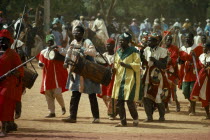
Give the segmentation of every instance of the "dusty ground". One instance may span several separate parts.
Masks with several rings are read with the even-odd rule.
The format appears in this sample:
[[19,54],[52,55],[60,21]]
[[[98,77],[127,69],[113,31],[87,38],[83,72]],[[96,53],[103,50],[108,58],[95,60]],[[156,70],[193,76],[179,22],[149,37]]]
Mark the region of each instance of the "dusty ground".
[[[35,84],[31,90],[27,90],[27,93],[22,97],[23,109],[21,118],[16,121],[19,127],[17,132],[10,133],[7,137],[2,139],[24,139],[26,140],[31,139],[35,140],[48,139],[57,139],[86,140],[90,139],[91,140],[109,140],[107,139],[115,140],[119,140],[128,139],[132,140],[141,139],[150,139],[154,140],[171,139],[175,140],[177,139],[181,140],[185,139],[196,140],[196,139],[209,140],[210,138],[210,120],[201,120],[205,117],[205,113],[199,102],[196,109],[197,113],[196,116],[188,116],[187,109],[188,102],[184,98],[180,91],[178,91],[179,99],[181,103],[181,112],[175,112],[175,107],[173,102],[170,106],[171,113],[165,115],[166,119],[165,123],[160,123],[157,121],[150,123],[143,123],[143,121],[146,117],[143,107],[138,107],[138,111],[139,115],[140,123],[138,127],[132,127],[132,120],[128,111],[127,113],[128,123],[129,123],[128,127],[120,128],[113,127],[119,122],[119,119],[112,121],[108,120],[106,113],[106,108],[102,100],[98,98],[100,112],[101,122],[100,124],[91,124],[92,118],[89,102],[87,95],[83,94],[80,102],[78,114],[78,122],[74,124],[66,123],[62,122],[61,119],[69,116],[69,112],[62,116],[60,107],[56,102],[56,118],[48,119],[44,118],[48,113],[47,104],[44,96],[39,93],[39,90],[41,82],[41,70],[37,68],[39,76]],[[65,102],[67,110],[69,110],[69,102],[71,94],[69,91],[64,93]],[[157,120],[158,118],[158,112],[155,112],[154,119]]]

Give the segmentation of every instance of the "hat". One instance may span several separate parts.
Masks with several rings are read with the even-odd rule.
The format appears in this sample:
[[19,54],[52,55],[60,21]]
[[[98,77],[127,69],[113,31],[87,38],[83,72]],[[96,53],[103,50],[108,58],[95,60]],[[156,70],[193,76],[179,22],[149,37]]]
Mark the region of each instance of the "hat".
[[108,44],[115,44],[115,40],[111,38],[110,37],[107,41]]
[[132,38],[132,36],[128,33],[126,32],[120,35],[120,37],[124,39],[125,39],[130,42]]
[[51,40],[55,41],[54,40],[54,35],[52,34],[50,34],[46,36],[46,43]]
[[189,21],[188,17],[187,19],[186,17],[185,21]]
[[14,41],[12,37],[10,32],[6,29],[4,29],[0,31],[0,37],[4,37],[10,39],[10,40],[11,45]]

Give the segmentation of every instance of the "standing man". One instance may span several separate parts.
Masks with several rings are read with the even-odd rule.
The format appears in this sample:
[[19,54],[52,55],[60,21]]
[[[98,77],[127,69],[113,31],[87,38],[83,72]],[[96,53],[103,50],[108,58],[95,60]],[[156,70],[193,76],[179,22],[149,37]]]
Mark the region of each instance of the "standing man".
[[190,100],[190,96],[192,91],[192,89],[197,78],[196,77],[196,73],[202,68],[198,65],[199,63],[199,57],[203,52],[203,48],[202,46],[198,46],[195,44],[194,43],[194,35],[191,33],[187,33],[185,37],[185,46],[182,46],[180,49],[179,54],[181,62],[183,63],[180,68],[180,82],[185,99],[189,99],[188,100],[190,103],[189,114],[190,116],[194,116],[195,114],[195,108],[196,102]]
[[125,107],[125,103],[126,101],[131,115],[133,119],[133,126],[138,126],[139,121],[138,119],[138,115],[135,103],[139,99],[140,85],[140,63],[141,63],[139,54],[136,48],[134,47],[129,46],[129,42],[130,43],[132,38],[130,34],[128,33],[123,33],[119,38],[119,42],[120,48],[117,50],[114,63],[114,71],[116,71],[115,79],[112,94],[112,98],[116,99],[117,101],[117,109],[118,109],[121,122],[117,125],[115,126],[118,127],[127,126],[126,114]]
[[[104,86],[106,85],[102,85],[102,93],[97,95],[98,97],[102,98],[104,102],[108,109],[107,112],[108,115],[110,120],[114,120],[117,114],[116,111],[116,100],[111,98],[112,94],[113,87],[115,74],[112,74],[112,78],[109,84],[110,85]],[[111,38],[109,39],[108,39],[106,44],[107,52],[103,53],[103,58],[104,56],[105,60],[107,60],[106,64],[103,64],[107,67],[112,68],[114,63],[114,58],[115,52],[114,47],[115,49],[115,41]]]
[[202,68],[199,73],[200,85],[201,83],[200,87],[198,80],[196,82],[193,88],[191,96],[191,100],[195,101],[199,101],[198,100],[202,102],[202,107],[204,107],[206,112],[206,118],[204,119],[210,119],[209,106],[210,106],[209,102],[210,104],[210,78],[209,80],[210,76],[210,43],[208,42],[205,46],[204,53],[200,55],[199,59],[202,66]]
[[148,118],[143,121],[146,122],[152,122],[153,118],[154,106],[157,106],[159,113],[159,121],[165,121],[165,110],[164,101],[167,100],[169,93],[169,89],[167,80],[165,76],[164,70],[166,69],[168,57],[168,53],[167,49],[159,47],[157,46],[159,45],[158,36],[154,34],[154,36],[152,33],[152,35],[148,37],[148,47],[145,48],[143,53],[144,57],[144,62],[143,62],[146,66],[146,71],[142,80],[143,82],[144,96],[143,103],[144,101],[144,106],[147,117]]
[[[69,76],[69,77],[67,81],[67,88],[71,90],[72,94],[70,102],[70,117],[63,119],[64,122],[75,123],[76,123],[77,119],[77,114],[79,102],[81,97],[81,93],[87,93],[89,97],[93,119],[92,123],[99,123],[99,111],[98,102],[96,97],[96,93],[101,93],[100,86],[100,84],[94,82],[88,79],[86,79],[81,76],[77,74],[73,73],[73,76],[70,71]],[[74,29],[73,34],[75,39],[71,42],[70,47],[67,53],[66,58],[64,65],[65,68],[69,67],[68,66],[68,62],[71,60],[75,60],[76,55],[74,54],[82,55],[84,55],[80,57],[85,57],[87,60],[94,61],[94,57],[96,56],[96,51],[94,46],[90,40],[88,39],[84,39],[83,37],[85,29],[81,26],[76,26]]]
[[[6,135],[7,128],[7,122],[14,121],[14,116],[15,106],[16,102],[21,100],[22,88],[22,78],[24,74],[23,67],[21,67],[5,78],[1,79],[0,80],[0,123],[2,129],[0,131],[0,137],[2,137]],[[8,30],[1,30],[0,33],[0,76],[4,75],[6,73],[21,64],[21,61],[19,56],[14,50],[10,49],[10,47],[13,42],[12,36]]]
[[[176,92],[176,88],[177,90],[176,86],[178,83],[178,78],[179,80],[178,73],[178,67],[177,60],[179,56],[179,50],[177,46],[172,45],[172,41],[173,37],[171,35],[167,35],[165,38],[165,47],[168,51],[170,54],[170,56],[167,67],[167,71],[166,72],[169,83],[171,89],[172,95],[173,100],[176,102],[176,112],[180,112],[180,104],[178,100],[178,99]],[[168,103],[166,103],[166,107],[168,110],[166,111],[169,111],[168,107]]]
[[134,19],[133,17],[132,22],[130,25],[130,30],[131,30],[134,37],[135,42],[138,42],[138,38],[140,33],[139,25],[138,27],[137,22],[135,18]]
[[150,23],[148,18],[146,18],[143,23],[140,24],[140,30],[139,39],[138,37],[139,41],[142,39],[143,33],[146,33],[144,32],[149,33],[150,33],[151,29],[151,23]]
[[67,70],[63,68],[63,61],[54,60],[50,60],[48,55],[48,51],[54,46],[54,37],[51,33],[50,35],[47,35],[46,38],[47,48],[41,51],[41,52],[38,56],[39,61],[38,65],[43,69],[43,74],[41,88],[40,93],[45,95],[48,106],[49,112],[50,112],[49,115],[46,116],[46,118],[51,118],[56,116],[55,113],[55,99],[57,100],[61,107],[62,111],[62,115],[64,115],[66,112],[65,106],[62,94],[62,92],[68,91],[65,89],[65,85],[67,80],[68,75]]

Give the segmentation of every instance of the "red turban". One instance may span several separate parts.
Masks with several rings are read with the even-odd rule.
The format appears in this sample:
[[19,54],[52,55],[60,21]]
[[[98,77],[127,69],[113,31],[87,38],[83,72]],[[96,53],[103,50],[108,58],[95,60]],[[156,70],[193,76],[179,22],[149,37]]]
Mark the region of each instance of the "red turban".
[[114,40],[111,38],[110,37],[107,41],[107,43],[111,44],[115,44],[115,40]]
[[172,33],[169,31],[164,31],[163,34],[163,36],[171,35]]
[[0,31],[0,37],[4,37],[10,39],[10,43],[13,44],[14,41],[12,37],[10,32],[8,30],[4,29]]

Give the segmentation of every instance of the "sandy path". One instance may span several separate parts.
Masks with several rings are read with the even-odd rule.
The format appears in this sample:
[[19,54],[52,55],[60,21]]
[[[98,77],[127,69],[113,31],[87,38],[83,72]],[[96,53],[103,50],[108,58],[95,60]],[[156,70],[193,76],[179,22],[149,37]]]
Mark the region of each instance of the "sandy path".
[[[100,124],[91,124],[92,118],[88,96],[83,94],[81,98],[79,107],[77,123],[73,124],[67,123],[62,122],[61,119],[69,116],[69,112],[62,116],[60,107],[56,102],[56,118],[49,119],[45,119],[44,116],[48,115],[47,104],[43,95],[39,94],[39,90],[41,82],[41,70],[37,68],[39,76],[35,84],[31,90],[27,90],[27,93],[22,97],[23,109],[21,118],[16,121],[19,127],[17,132],[10,133],[7,137],[2,139],[31,139],[35,140],[48,139],[70,139],[81,140],[88,139],[98,140],[96,139],[104,140],[113,139],[117,140],[128,139],[134,140],[139,139],[150,139],[154,140],[156,139],[160,140],[165,139],[194,139],[210,140],[210,121],[202,120],[204,118],[205,114],[204,110],[199,102],[196,109],[198,115],[194,116],[188,116],[187,109],[187,101],[183,97],[180,90],[178,93],[179,99],[181,103],[181,112],[175,112],[175,107],[173,102],[170,106],[171,113],[165,115],[166,119],[165,123],[160,123],[157,121],[150,123],[144,123],[142,122],[146,117],[143,107],[138,107],[138,110],[140,122],[139,127],[132,127],[132,120],[128,111],[127,113],[128,123],[128,127],[120,128],[113,127],[119,122],[119,119],[112,121],[108,120],[106,113],[106,108],[102,100],[98,98],[100,112],[101,122]],[[70,92],[64,92],[64,97],[67,110],[69,110],[69,102],[71,94]],[[154,114],[154,120],[158,120],[158,113],[157,110]]]

